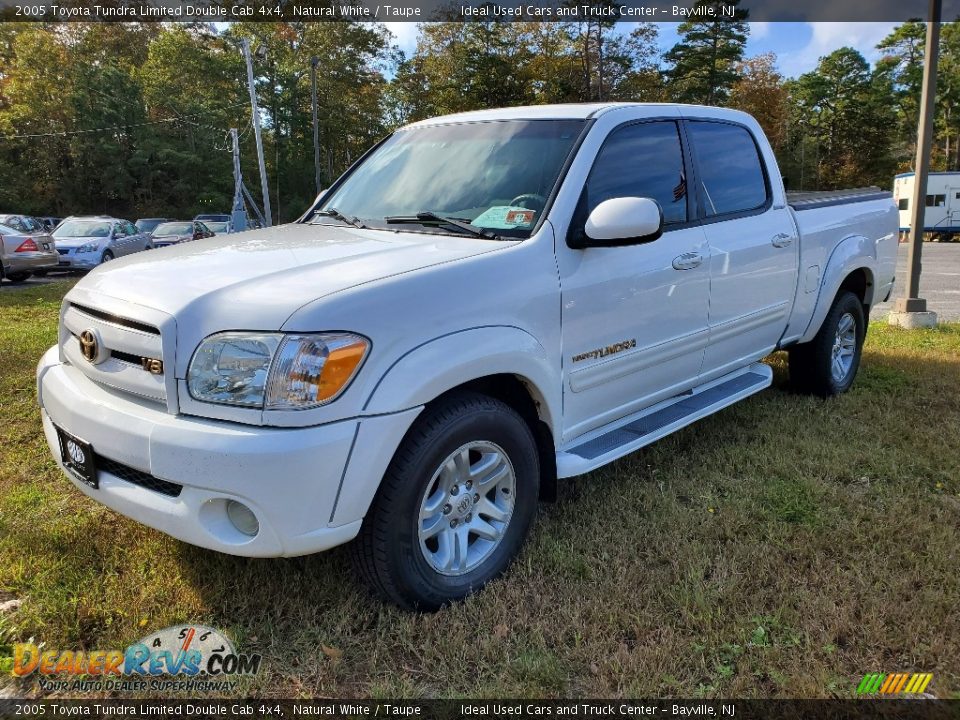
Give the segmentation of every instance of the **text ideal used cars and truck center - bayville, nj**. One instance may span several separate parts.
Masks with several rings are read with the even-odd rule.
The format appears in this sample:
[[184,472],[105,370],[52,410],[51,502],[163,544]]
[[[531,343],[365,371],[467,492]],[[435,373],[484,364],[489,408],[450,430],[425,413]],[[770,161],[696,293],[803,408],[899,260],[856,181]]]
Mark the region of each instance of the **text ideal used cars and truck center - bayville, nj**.
[[66,295],[57,342],[39,361],[38,386],[44,429],[51,450],[76,486],[91,498],[153,528],[205,548],[245,556],[295,556],[351,543],[357,569],[385,597],[407,608],[433,609],[475,591],[506,568],[526,537],[539,499],[550,497],[556,479],[586,473],[771,385],[772,372],[760,359],[779,347],[789,351],[791,381],[800,389],[825,396],[847,391],[856,376],[870,308],[892,292],[898,226],[891,195],[870,190],[787,196],[774,155],[756,120],[738,111],[682,105],[596,104],[493,110],[432,119],[401,128],[376,146],[320,197],[299,221],[279,227],[178,245],[115,260],[91,272]]

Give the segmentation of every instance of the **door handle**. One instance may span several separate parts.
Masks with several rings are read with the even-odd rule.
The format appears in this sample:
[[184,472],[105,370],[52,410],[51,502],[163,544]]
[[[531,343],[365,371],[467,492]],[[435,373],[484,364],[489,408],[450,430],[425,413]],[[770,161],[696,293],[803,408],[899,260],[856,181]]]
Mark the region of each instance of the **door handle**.
[[774,247],[781,248],[787,247],[792,244],[793,239],[790,235],[783,233],[779,233],[771,239],[771,242]]
[[702,263],[703,259],[702,255],[697,252],[688,252],[674,258],[672,264],[673,268],[680,270],[686,270],[696,268]]

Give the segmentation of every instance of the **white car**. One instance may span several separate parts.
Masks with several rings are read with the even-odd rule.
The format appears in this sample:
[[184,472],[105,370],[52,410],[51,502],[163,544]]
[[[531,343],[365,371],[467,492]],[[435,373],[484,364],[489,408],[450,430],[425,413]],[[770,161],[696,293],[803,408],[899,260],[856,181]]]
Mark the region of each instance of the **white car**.
[[771,385],[772,372],[760,359],[779,347],[789,349],[792,381],[803,390],[829,396],[848,390],[857,372],[868,312],[892,292],[898,216],[889,194],[873,190],[808,195],[790,204],[771,148],[754,118],[733,110],[679,105],[579,104],[484,111],[426,120],[398,130],[337,181],[299,221],[284,226],[203,240],[108,264],[83,278],[64,298],[58,344],[40,359],[38,381],[43,426],[51,451],[74,484],[95,501],[181,540],[225,553],[260,557],[311,554],[352,540],[357,569],[382,595],[407,608],[433,609],[474,592],[505,569],[524,541],[539,499],[551,497],[557,479],[589,472]]
[[53,232],[61,269],[73,269],[88,270],[110,260],[144,250],[153,249],[149,233],[141,231],[128,221],[107,216],[95,216],[93,217],[71,217],[64,220]]

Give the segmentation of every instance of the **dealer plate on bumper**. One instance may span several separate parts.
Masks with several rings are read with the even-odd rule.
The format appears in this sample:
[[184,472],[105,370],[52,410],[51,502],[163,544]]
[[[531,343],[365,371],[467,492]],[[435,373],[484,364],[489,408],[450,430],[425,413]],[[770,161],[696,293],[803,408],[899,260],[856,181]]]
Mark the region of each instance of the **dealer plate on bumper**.
[[92,446],[88,443],[77,438],[56,426],[63,465],[78,479],[95,489],[99,487]]

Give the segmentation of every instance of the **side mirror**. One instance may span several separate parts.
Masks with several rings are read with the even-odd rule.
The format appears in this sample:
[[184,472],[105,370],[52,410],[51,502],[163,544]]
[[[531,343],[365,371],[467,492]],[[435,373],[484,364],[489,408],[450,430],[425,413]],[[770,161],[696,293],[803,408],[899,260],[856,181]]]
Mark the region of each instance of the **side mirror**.
[[584,247],[613,247],[640,244],[657,240],[663,233],[663,213],[659,203],[649,198],[622,197],[607,200],[601,203],[590,213],[584,228],[585,234]]

